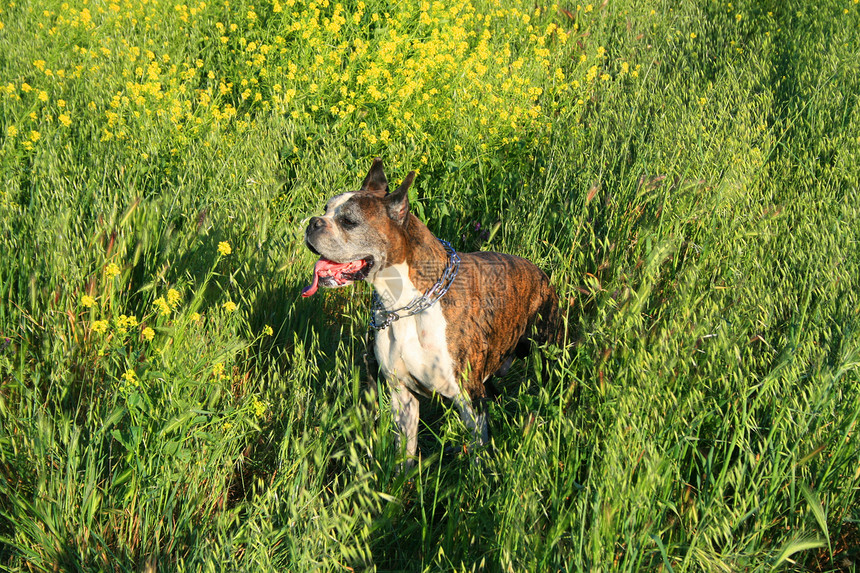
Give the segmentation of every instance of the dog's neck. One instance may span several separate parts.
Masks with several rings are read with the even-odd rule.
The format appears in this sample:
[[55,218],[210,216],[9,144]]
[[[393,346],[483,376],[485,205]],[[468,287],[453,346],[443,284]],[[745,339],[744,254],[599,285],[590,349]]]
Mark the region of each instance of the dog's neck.
[[403,307],[432,287],[441,277],[448,263],[448,255],[445,249],[422,222],[411,214],[406,232],[411,236],[404,254],[404,259],[400,262],[388,265],[375,274],[371,282],[387,310]]

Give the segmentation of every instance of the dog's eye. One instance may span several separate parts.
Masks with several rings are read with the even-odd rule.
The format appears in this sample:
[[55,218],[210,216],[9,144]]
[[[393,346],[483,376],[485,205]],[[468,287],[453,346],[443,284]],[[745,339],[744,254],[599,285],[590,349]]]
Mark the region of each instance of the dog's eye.
[[341,226],[347,229],[355,228],[358,224],[357,221],[348,215],[341,215],[337,218]]

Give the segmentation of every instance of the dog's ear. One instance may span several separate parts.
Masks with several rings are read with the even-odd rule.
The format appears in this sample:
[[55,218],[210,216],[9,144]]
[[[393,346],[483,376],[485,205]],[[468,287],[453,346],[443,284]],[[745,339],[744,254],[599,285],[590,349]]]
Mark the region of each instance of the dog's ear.
[[400,225],[404,224],[407,219],[409,211],[408,189],[414,180],[415,175],[415,171],[410,171],[399,187],[393,192],[385,196],[385,202],[388,214],[390,218]]
[[385,175],[381,158],[377,157],[373,161],[370,169],[361,186],[360,191],[365,192],[369,192],[386,193],[389,189],[387,179]]

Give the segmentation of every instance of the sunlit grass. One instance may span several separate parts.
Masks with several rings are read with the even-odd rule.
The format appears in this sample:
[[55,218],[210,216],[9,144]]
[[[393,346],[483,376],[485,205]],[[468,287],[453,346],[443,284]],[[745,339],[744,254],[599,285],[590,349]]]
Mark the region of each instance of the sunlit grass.
[[[0,3],[0,566],[10,570],[259,570],[768,571],[778,568],[852,570],[858,567],[860,297],[860,199],[860,6],[853,0],[765,7],[758,2],[521,4],[482,1],[430,2],[68,2]],[[412,473],[398,475],[384,386],[367,380],[363,358],[369,289],[363,285],[301,300],[313,261],[301,242],[304,223],[332,194],[357,186],[374,156],[383,156],[392,181],[419,170],[410,205],[435,232],[462,250],[492,248],[529,257],[549,272],[566,308],[567,345],[537,350],[499,382],[503,396],[487,405],[494,445],[479,464],[443,453],[469,439],[455,414],[430,409],[420,437],[422,461]]]

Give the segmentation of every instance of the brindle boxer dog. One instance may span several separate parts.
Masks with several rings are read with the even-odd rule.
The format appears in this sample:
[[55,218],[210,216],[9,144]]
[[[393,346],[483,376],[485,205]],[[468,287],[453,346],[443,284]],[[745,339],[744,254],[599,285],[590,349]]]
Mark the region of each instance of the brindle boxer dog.
[[530,336],[540,343],[555,339],[559,315],[557,295],[547,276],[537,266],[521,257],[492,252],[456,253],[452,247],[436,238],[409,209],[407,191],[416,173],[411,171],[396,190],[390,193],[381,160],[375,159],[359,191],[339,194],[329,199],[323,216],[311,217],[305,233],[306,246],[320,258],[315,265],[312,284],[304,288],[302,296],[312,296],[320,285],[331,288],[346,286],[357,280],[367,280],[375,289],[371,326],[376,332],[374,348],[379,366],[390,387],[392,414],[398,429],[398,445],[405,443],[410,465],[416,452],[419,402],[416,395],[440,395],[453,401],[464,423],[473,431],[478,446],[487,442],[487,424],[485,412],[476,413],[473,404],[487,396],[486,383],[493,373],[505,374],[515,355],[524,356],[528,351]]

